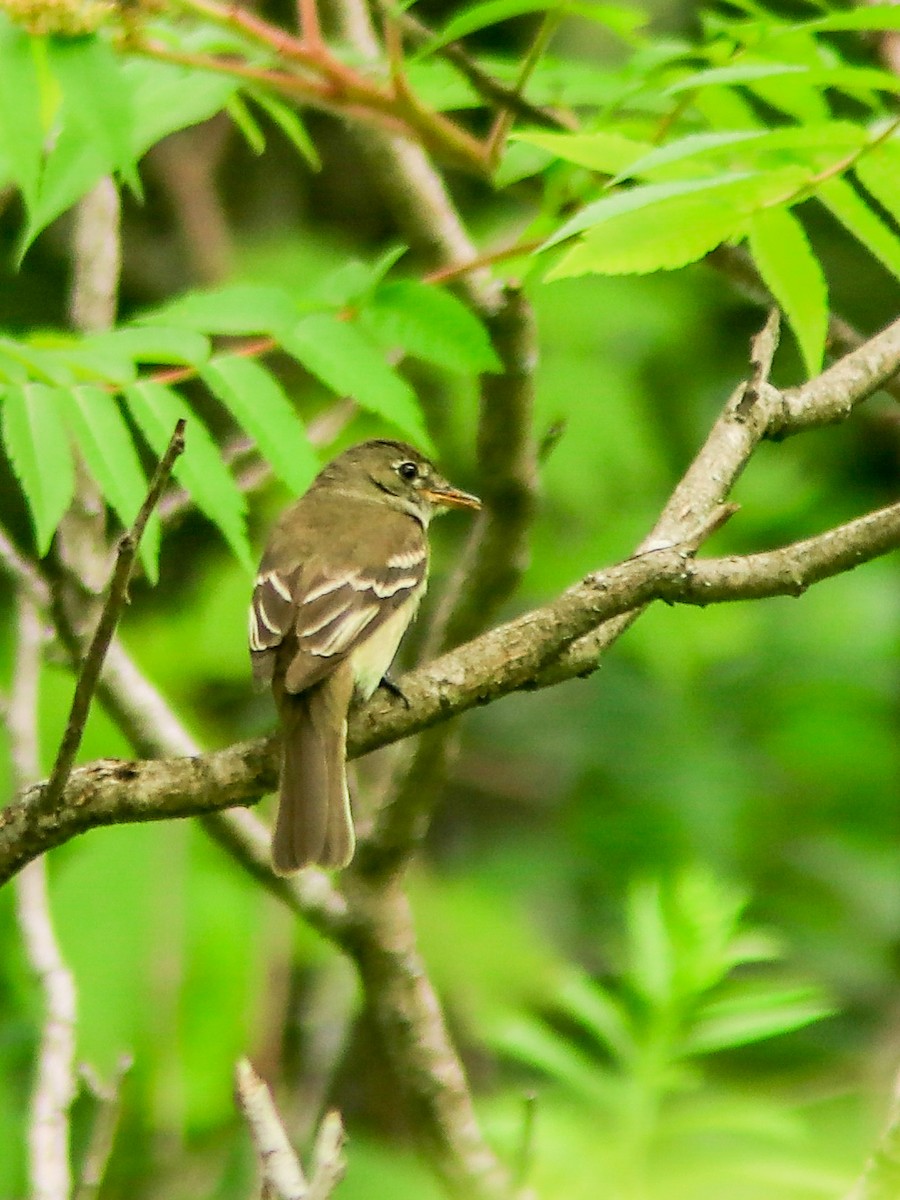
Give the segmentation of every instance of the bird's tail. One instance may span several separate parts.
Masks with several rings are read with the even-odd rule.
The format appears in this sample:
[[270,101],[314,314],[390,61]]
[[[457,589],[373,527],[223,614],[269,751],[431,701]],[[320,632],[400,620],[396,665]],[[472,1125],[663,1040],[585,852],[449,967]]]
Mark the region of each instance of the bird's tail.
[[345,770],[347,714],[352,682],[340,668],[319,684],[300,694],[283,694],[279,705],[283,737],[283,753],[278,810],[272,844],[272,858],[275,871],[283,876],[315,862],[326,867],[345,867],[354,853],[355,842]]

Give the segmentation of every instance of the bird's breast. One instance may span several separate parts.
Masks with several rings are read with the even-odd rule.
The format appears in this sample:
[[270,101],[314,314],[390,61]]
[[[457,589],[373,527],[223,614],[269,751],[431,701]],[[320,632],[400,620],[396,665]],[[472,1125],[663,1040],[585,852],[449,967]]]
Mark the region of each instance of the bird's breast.
[[356,693],[363,699],[369,699],[389,669],[403,635],[414,616],[426,589],[424,584],[351,653],[350,660]]

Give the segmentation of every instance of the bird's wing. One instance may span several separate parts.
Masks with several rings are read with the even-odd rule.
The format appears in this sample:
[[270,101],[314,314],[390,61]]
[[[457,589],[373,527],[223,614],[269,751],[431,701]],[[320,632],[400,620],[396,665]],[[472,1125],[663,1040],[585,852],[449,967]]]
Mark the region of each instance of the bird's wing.
[[271,680],[280,647],[288,660],[279,668],[285,672],[284,688],[296,694],[318,682],[388,621],[406,603],[421,596],[427,573],[427,547],[422,529],[412,522],[403,522],[409,526],[407,537],[385,539],[385,551],[376,564],[361,566],[346,561],[340,566],[329,562],[327,554],[317,554],[313,560],[288,572],[263,568],[256,580],[250,611],[250,646],[256,680],[263,683]]

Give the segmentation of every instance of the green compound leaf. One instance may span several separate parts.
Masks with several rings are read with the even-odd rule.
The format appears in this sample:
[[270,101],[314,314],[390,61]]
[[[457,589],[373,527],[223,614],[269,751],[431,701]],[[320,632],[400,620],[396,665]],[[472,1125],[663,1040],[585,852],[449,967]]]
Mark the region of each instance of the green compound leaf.
[[754,214],[748,225],[749,249],[764,281],[786,314],[799,344],[808,374],[812,377],[820,369],[824,351],[828,317],[828,292],[822,268],[813,253],[801,224],[788,210],[774,208]]
[[241,426],[254,440],[276,474],[297,494],[306,489],[319,470],[318,460],[308,440],[305,429],[280,384],[268,371],[254,360],[233,356],[216,357],[201,369],[201,376],[209,388],[230,411]]
[[41,557],[48,551],[57,527],[72,500],[75,480],[72,456],[67,432],[62,420],[64,395],[59,389],[40,383],[27,383],[22,386],[7,386],[2,405],[2,429],[4,443],[13,469],[21,485],[33,522],[38,552]]
[[154,453],[160,456],[164,453],[178,420],[186,418],[185,451],[176,461],[174,473],[200,509],[219,529],[241,563],[250,572],[254,566],[248,542],[245,521],[245,501],[221,459],[218,448],[205,426],[178,393],[158,383],[149,381],[133,385],[124,392],[130,412]]

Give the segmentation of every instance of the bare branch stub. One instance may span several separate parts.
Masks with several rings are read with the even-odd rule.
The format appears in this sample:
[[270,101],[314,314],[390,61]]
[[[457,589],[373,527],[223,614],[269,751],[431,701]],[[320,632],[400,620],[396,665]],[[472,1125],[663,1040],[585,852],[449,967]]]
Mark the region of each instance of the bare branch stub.
[[[28,1125],[28,1169],[31,1194],[38,1200],[68,1200],[71,1189],[70,1140],[70,1111],[75,1093],[74,1057],[77,1008],[75,981],[60,949],[51,914],[45,859],[36,856],[16,879],[16,916],[28,962],[41,988],[43,1013]],[[37,711],[39,675],[43,640],[42,622],[37,608],[23,590],[19,594],[15,667],[8,717],[14,777],[20,785],[33,781],[39,773]]]
[[127,600],[128,587],[138,546],[148,521],[170,476],[176,460],[184,449],[185,419],[177,423],[167,448],[158,464],[144,500],[131,529],[120,540],[115,567],[101,615],[81,668],[69,716],[53,769],[41,799],[41,810],[51,812],[57,807],[72,769],[81,741],[93,697],[96,691],[106,654]]
[[268,1086],[255,1070],[247,1058],[241,1058],[235,1067],[235,1095],[238,1106],[246,1121],[256,1154],[265,1194],[275,1200],[306,1200],[310,1191],[298,1155],[292,1146]]

